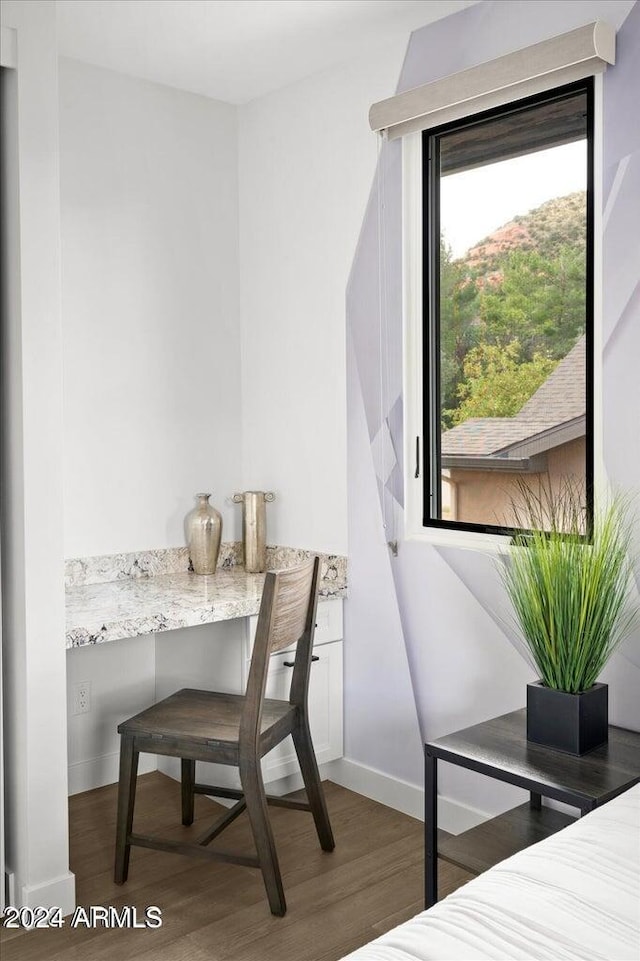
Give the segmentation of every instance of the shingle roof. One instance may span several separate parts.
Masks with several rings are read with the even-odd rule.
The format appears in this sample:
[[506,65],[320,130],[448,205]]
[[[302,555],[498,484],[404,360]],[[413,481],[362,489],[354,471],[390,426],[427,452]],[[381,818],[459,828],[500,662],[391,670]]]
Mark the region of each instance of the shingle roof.
[[442,434],[441,450],[444,455],[488,456],[546,429],[549,422],[519,421],[515,418],[472,418]]
[[522,408],[516,416],[516,420],[538,420],[551,418],[551,424],[559,424],[585,414],[586,382],[586,339],[583,335],[572,349]]
[[445,456],[518,456],[512,447],[528,440],[536,435],[584,415],[586,392],[586,345],[584,335],[514,417],[472,418],[442,434],[441,453]]

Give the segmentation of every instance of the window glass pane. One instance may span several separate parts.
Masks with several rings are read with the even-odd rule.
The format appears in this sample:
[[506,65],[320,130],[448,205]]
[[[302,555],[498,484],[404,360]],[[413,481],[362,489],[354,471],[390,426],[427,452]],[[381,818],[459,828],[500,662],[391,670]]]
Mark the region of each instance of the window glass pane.
[[587,284],[587,93],[580,92],[437,136],[433,143],[437,184],[434,206],[437,264],[436,268],[437,352],[435,375],[439,382],[438,411],[432,411],[433,456],[438,459],[439,497],[433,498],[431,518],[458,523],[502,527],[516,526],[512,505],[521,499],[523,485],[536,493],[565,491],[568,484],[578,491],[586,509],[587,460],[586,379]]

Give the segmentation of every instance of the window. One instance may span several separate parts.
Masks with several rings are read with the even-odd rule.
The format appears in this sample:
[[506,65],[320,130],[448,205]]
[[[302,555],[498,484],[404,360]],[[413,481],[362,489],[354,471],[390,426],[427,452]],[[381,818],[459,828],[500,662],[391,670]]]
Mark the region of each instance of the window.
[[416,471],[423,479],[423,525],[429,527],[505,533],[516,530],[513,506],[523,488],[552,495],[570,487],[580,489],[586,524],[592,509],[593,457],[592,341],[593,335],[593,79],[579,82],[422,133],[423,218],[422,453],[418,437]]

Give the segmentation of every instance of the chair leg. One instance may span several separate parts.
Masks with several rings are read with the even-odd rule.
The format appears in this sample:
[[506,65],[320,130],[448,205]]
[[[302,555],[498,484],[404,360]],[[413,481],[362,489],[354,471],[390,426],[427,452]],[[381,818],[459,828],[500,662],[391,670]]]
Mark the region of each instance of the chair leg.
[[252,758],[244,763],[241,759],[239,767],[241,783],[265,886],[272,915],[283,916],[286,911],[286,903],[272,830],[268,816],[267,805],[259,758]]
[[194,806],[195,762],[194,760],[182,758],[181,761],[181,788],[182,810],[182,824],[188,826],[192,824],[194,819]]
[[305,717],[301,717],[297,726],[292,733],[293,740],[301,771],[309,803],[314,820],[320,844],[324,851],[331,851],[336,847],[330,823],[323,790],[321,783],[314,750],[309,728],[308,721]]
[[138,752],[134,746],[134,737],[121,735],[120,764],[117,813],[115,865],[114,878],[116,884],[122,884],[127,880],[131,845],[127,841],[132,829],[135,798],[138,761]]

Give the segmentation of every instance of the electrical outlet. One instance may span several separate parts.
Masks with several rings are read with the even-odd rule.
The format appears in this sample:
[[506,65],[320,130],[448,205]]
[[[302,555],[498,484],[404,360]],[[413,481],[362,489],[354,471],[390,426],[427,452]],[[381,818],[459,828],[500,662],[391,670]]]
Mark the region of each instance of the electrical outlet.
[[88,681],[82,681],[74,684],[73,692],[74,694],[74,715],[89,713],[91,710],[91,683]]

